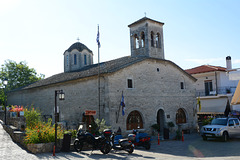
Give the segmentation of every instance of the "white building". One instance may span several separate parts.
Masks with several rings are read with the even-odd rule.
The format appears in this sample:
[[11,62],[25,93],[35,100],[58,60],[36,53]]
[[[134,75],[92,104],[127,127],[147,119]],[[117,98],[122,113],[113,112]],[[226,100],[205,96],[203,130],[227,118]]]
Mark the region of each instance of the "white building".
[[227,58],[226,56],[226,69],[225,67],[206,65],[199,66],[194,68],[185,70],[187,72],[197,79],[196,84],[195,82],[196,92],[196,96],[200,98],[201,104],[201,108],[200,112],[198,107],[198,114],[210,115],[217,114],[223,114],[225,110],[228,99],[231,102],[232,97],[236,89],[238,83],[238,79],[233,79],[231,73],[235,71],[232,67],[231,58],[229,55]]

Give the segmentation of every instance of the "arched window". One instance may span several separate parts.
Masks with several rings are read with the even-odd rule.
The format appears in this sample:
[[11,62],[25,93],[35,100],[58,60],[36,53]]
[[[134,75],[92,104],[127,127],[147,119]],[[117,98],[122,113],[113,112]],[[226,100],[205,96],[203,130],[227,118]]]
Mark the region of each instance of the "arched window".
[[157,48],[161,48],[160,34],[158,32],[156,35],[156,46]]
[[186,123],[186,116],[185,111],[181,108],[179,109],[178,110],[176,114],[176,124]]
[[88,59],[89,57],[89,64],[93,64],[91,62],[91,55],[89,55]]
[[84,55],[84,65],[87,65],[87,55]]
[[135,48],[136,49],[140,48],[139,47],[139,39],[137,35],[135,34],[134,38]]
[[68,66],[69,62],[69,55],[67,55],[66,58],[66,63]]
[[142,118],[139,112],[135,110],[133,111],[128,115],[127,120],[127,130],[138,129],[144,128],[143,127],[143,123]]
[[145,47],[145,37],[144,32],[141,32],[141,47]]
[[151,32],[151,46],[154,47],[154,34],[155,33]]
[[78,64],[77,63],[77,56],[78,55],[74,54],[74,65]]

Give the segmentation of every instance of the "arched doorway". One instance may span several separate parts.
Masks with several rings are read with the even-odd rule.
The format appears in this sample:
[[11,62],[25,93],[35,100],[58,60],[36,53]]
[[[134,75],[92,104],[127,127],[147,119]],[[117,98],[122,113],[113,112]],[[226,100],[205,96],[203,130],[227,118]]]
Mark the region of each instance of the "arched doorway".
[[135,110],[133,111],[128,115],[127,120],[127,130],[138,129],[142,129],[143,127],[143,122],[142,117],[139,111]]
[[165,116],[164,111],[163,109],[159,109],[157,113],[157,123],[160,127],[160,135],[163,135],[165,121],[165,117],[164,114]]
[[187,122],[186,114],[183,108],[179,108],[176,114],[176,124],[182,124]]

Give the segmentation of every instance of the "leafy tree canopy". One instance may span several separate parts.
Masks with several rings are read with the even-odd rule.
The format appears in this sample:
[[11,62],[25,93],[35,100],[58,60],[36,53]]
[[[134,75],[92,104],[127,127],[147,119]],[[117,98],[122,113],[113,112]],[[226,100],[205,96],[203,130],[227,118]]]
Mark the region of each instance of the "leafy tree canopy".
[[[8,80],[8,84],[6,90],[8,91],[22,87],[37,81],[43,79],[44,79],[45,75],[41,74],[37,74],[36,70],[32,68],[30,68],[28,67],[26,62],[22,61],[19,63],[16,62],[11,60],[7,60],[6,59],[5,64],[1,65],[0,72],[0,87],[3,88],[3,83],[4,79],[6,79]],[[1,93],[0,98],[1,101],[3,97],[2,92],[0,92]]]

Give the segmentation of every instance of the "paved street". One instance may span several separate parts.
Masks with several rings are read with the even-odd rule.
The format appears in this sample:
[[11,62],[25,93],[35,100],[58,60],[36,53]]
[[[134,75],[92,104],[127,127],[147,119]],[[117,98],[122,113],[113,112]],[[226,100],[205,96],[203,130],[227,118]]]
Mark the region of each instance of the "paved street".
[[177,159],[210,159],[214,160],[219,159],[223,160],[224,159],[231,160],[240,159],[240,153],[239,149],[240,143],[240,139],[235,139],[228,142],[223,142],[215,140],[206,141],[202,141],[201,137],[197,134],[185,135],[184,142],[171,140],[167,141],[161,141],[159,146],[157,143],[157,139],[153,139],[151,149],[148,151],[142,148],[136,148],[132,155],[124,151],[117,151],[115,154],[112,150],[108,155],[104,155],[99,151],[85,151],[81,153],[73,152],[66,152],[56,153],[56,157],[52,157],[52,153],[36,154],[36,155],[29,153],[25,150],[12,141],[10,136],[6,133],[1,124],[0,125],[0,160],[21,160],[54,159],[60,160],[73,159],[78,159],[82,158],[87,159],[133,159],[140,159],[144,160],[151,159],[162,159],[166,160]]

